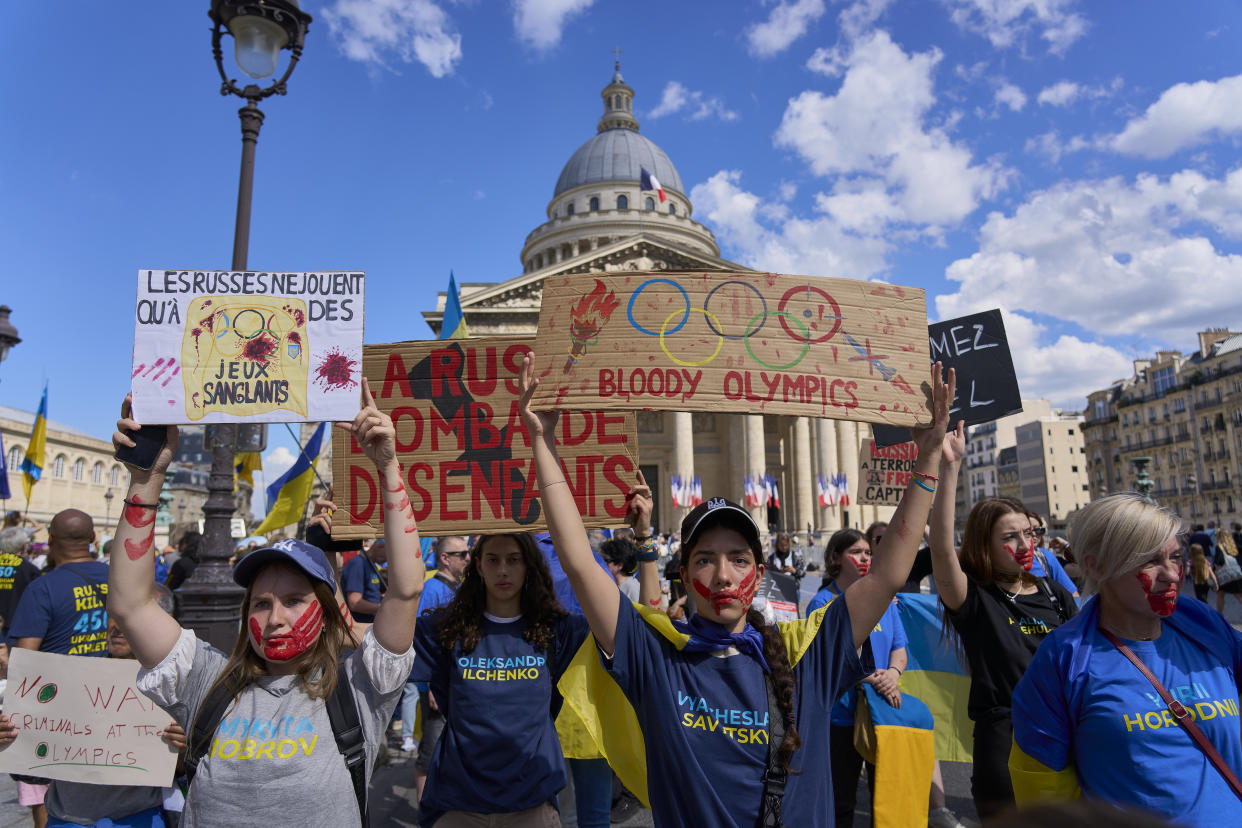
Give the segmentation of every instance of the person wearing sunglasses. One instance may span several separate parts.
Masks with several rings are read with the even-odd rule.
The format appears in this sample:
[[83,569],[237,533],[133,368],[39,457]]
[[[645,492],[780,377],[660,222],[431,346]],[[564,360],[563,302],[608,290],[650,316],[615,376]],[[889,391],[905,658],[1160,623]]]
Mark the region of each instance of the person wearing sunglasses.
[[1043,519],[1038,513],[1031,511],[1028,515],[1035,544],[1034,557],[1030,571],[1031,575],[1037,577],[1046,577],[1062,585],[1075,598],[1079,597],[1078,587],[1066,572],[1054,553],[1044,545],[1048,533]]
[[1242,674],[1242,635],[1203,602],[1181,598],[1186,559],[1179,517],[1131,492],[1099,499],[1077,512],[1069,533],[1085,569],[1084,593],[1090,596],[1078,616],[1050,634],[1013,693],[1014,744],[1009,762],[1015,796],[1020,804],[1033,800],[1085,798],[1138,806],[1185,826],[1233,825],[1242,811],[1242,748],[1237,677]]

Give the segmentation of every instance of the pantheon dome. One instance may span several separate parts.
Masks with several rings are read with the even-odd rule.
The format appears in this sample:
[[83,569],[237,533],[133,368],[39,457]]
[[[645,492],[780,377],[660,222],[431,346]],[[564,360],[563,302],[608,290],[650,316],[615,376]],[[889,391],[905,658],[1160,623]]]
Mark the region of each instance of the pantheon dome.
[[[531,273],[603,247],[623,238],[644,234],[711,257],[719,257],[719,250],[712,232],[691,218],[694,209],[685,194],[681,178],[665,151],[641,133],[632,106],[635,91],[626,84],[617,65],[610,83],[601,92],[605,112],[597,124],[597,133],[573,153],[561,171],[546,211],[548,220],[528,234],[520,255],[524,273]],[[668,200],[661,202],[657,192],[640,190],[641,169],[647,169],[660,183]]]

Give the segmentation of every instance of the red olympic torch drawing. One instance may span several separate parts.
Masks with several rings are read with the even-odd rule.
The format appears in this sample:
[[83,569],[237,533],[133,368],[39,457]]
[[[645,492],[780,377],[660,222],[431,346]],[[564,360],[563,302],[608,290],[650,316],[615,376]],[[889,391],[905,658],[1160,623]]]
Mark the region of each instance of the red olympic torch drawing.
[[585,296],[570,312],[570,336],[572,345],[563,372],[568,373],[580,356],[586,352],[587,347],[596,344],[600,332],[620,303],[613,292],[608,290],[602,281],[596,279],[595,287],[591,293]]

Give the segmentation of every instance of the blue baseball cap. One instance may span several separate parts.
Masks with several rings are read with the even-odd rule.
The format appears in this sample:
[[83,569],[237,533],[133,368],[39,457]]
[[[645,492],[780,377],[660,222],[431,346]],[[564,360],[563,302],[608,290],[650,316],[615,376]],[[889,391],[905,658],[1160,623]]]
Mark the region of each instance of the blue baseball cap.
[[336,583],[333,571],[324,552],[310,543],[297,539],[284,539],[268,547],[255,550],[247,555],[234,567],[232,572],[235,582],[244,587],[248,587],[260,570],[269,564],[279,562],[291,564],[302,571],[313,581],[317,580],[327,585],[330,589],[335,590]]

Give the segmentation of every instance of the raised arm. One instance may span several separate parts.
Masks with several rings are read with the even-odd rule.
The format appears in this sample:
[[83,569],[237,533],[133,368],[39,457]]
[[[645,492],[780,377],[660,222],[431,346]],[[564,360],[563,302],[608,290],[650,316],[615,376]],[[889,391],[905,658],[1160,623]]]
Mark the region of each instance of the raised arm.
[[374,463],[381,482],[383,501],[385,539],[388,552],[388,588],[376,612],[372,629],[377,642],[390,652],[404,653],[410,648],[413,638],[419,598],[423,589],[424,571],[417,527],[406,488],[396,456],[395,430],[391,417],[377,409],[365,376],[362,381],[362,408],[352,423],[336,423],[338,427],[352,432],[362,450]]
[[[904,584],[913,565],[928,512],[932,502],[943,439],[949,418],[948,410],[956,390],[955,370],[949,368],[947,382],[942,379],[942,366],[938,361],[931,368],[931,411],[934,421],[928,429],[910,429],[919,451],[911,478],[874,556],[870,572],[847,589],[845,598],[851,621],[856,648],[862,646],[898,591]],[[942,479],[938,487],[947,486]]]
[[939,474],[941,478],[932,511],[930,538],[930,544],[934,581],[941,600],[950,611],[956,612],[965,601],[967,593],[967,578],[961,567],[954,543],[955,495],[960,465],[965,453],[964,421],[959,421],[956,430],[947,434],[944,439]]
[[[135,657],[144,668],[154,667],[166,657],[181,636],[181,626],[156,603],[154,584],[155,562],[154,533],[159,497],[166,471],[178,445],[178,429],[168,425],[166,443],[149,471],[129,466],[130,481],[113,545],[117,552],[110,559],[107,611],[128,639]],[[133,447],[136,443],[125,433],[139,430],[142,426],[132,418],[131,397],[126,395],[113,439],[114,448]]]
[[534,375],[532,355],[527,354],[524,360],[520,380],[521,395],[520,410],[530,437],[541,499],[549,531],[557,553],[598,645],[608,654],[614,651],[617,619],[621,596],[616,584],[609,574],[596,564],[588,542],[584,526],[557,455],[555,440],[555,428],[559,418],[557,412],[533,412],[530,407],[530,401],[539,384]]
[[653,504],[651,491],[641,471],[637,471],[638,485],[630,489],[627,495],[628,508],[626,518],[635,535],[635,542],[638,548],[639,563],[637,576],[639,581],[639,603],[644,606],[659,607],[661,603],[660,575],[658,569],[658,552],[655,538],[646,533],[652,531],[650,520]]

